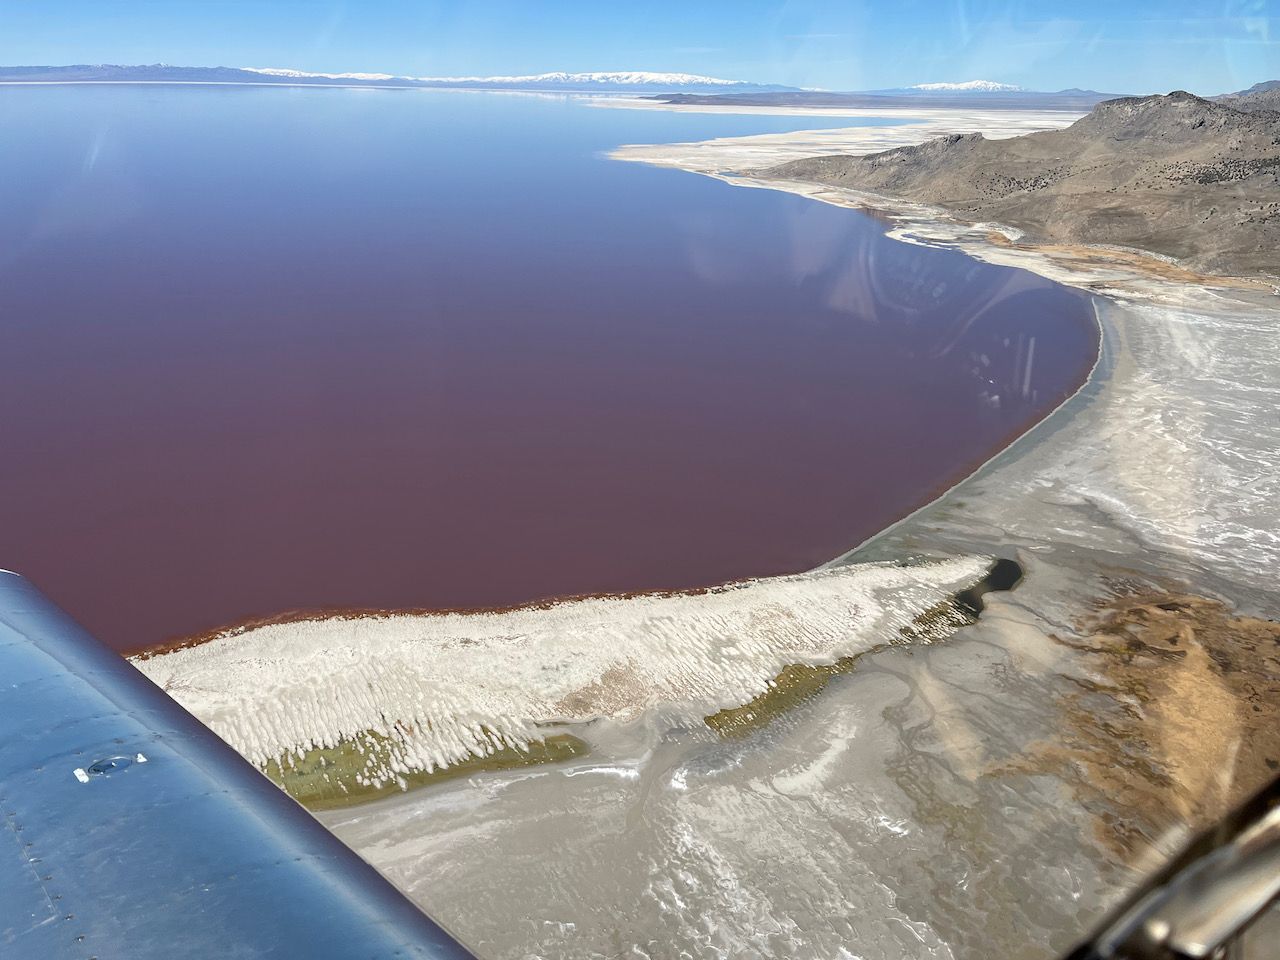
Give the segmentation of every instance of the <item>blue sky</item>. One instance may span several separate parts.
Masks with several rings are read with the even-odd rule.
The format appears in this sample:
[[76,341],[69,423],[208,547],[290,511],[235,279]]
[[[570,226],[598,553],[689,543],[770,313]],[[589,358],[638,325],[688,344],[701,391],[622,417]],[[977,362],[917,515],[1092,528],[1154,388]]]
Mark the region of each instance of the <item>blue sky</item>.
[[1042,89],[1082,86],[1110,92],[1166,91],[1178,87],[1212,95],[1280,76],[1280,0],[848,0],[838,1],[688,0],[658,3],[550,0],[316,0],[0,0],[0,64],[135,63],[289,67],[326,72],[365,71],[415,75],[474,75],[620,69],[679,71],[831,89],[864,89],[942,80],[990,79]]

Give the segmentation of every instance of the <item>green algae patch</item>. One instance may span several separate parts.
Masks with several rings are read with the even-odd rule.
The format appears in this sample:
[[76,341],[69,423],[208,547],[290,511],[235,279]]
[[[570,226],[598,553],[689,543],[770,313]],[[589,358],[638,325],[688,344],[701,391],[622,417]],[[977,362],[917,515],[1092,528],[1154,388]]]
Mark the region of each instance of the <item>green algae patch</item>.
[[785,666],[765,691],[741,706],[724,709],[703,719],[707,726],[723,737],[730,738],[745,736],[768,725],[792,709],[819,696],[833,678],[852,671],[861,657],[889,646],[907,646],[936,642],[963,626],[976,622],[984,607],[983,598],[988,592],[1011,590],[1022,579],[1022,568],[1013,560],[997,559],[984,577],[972,586],[923,611],[893,637],[878,646],[851,656],[843,657],[830,664],[794,664]]
[[569,734],[557,734],[518,747],[495,742],[493,751],[483,756],[474,755],[446,767],[401,773],[390,779],[370,779],[366,775],[371,766],[384,767],[390,764],[398,752],[395,740],[370,731],[358,742],[345,740],[335,747],[316,748],[286,759],[284,763],[270,761],[262,768],[265,775],[306,808],[315,811],[351,806],[405,791],[479,773],[516,769],[567,760],[586,755],[589,749],[585,742]]
[[742,706],[724,709],[713,715],[704,718],[704,722],[719,735],[729,738],[744,736],[767,725],[796,706],[817,697],[833,677],[851,671],[861,655],[842,658],[831,664],[814,666],[797,664],[785,666],[767,690]]
[[958,599],[949,599],[922,613],[892,639],[866,651],[839,659],[832,663],[814,665],[794,664],[784,667],[766,690],[744,705],[725,709],[703,719],[707,726],[723,737],[741,737],[766,726],[796,707],[819,696],[833,678],[852,671],[861,657],[889,646],[904,646],[933,642],[966,624],[975,622],[976,618]]

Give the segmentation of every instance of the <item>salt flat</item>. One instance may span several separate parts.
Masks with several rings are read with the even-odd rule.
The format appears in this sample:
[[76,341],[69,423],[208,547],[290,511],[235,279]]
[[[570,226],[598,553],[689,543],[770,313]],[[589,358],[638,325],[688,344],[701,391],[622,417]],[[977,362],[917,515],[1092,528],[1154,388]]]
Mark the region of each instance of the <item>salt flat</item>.
[[[933,137],[980,132],[995,140],[1046,130],[1064,128],[1083,116],[1081,112],[1059,111],[987,110],[922,108],[832,111],[794,108],[742,107],[720,112],[780,112],[786,115],[832,115],[871,118],[888,118],[906,121],[892,126],[855,125],[844,128],[714,139],[700,142],[623,146],[609,153],[613,158],[679,168],[709,174],[731,170],[740,172],[773,166],[783,162],[828,154],[863,154],[916,144]],[[678,105],[669,108],[716,112],[716,108]]]
[[401,774],[434,769],[491,752],[495,743],[520,747],[544,736],[546,726],[602,720],[629,722],[648,710],[677,709],[694,719],[745,703],[765,692],[787,664],[828,663],[894,641],[914,620],[981,577],[989,561],[975,556],[914,567],[852,565],[791,577],[762,579],[686,594],[591,598],[489,613],[411,614],[313,619],[255,627],[135,662],[139,669],[259,766],[344,743],[393,742],[392,756],[376,761],[373,749],[359,783],[392,781]]

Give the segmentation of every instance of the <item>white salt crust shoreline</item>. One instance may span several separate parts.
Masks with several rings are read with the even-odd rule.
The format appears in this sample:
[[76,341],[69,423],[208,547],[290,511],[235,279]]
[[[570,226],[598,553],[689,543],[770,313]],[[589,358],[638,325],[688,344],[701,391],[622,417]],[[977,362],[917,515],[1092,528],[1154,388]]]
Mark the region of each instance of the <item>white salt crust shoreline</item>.
[[136,662],[136,667],[258,766],[345,741],[364,744],[371,735],[391,741],[393,757],[385,768],[370,768],[362,776],[377,785],[413,771],[438,769],[472,756],[490,754],[497,744],[519,746],[545,736],[545,725],[605,719],[626,722],[651,709],[674,709],[696,719],[749,701],[769,689],[781,668],[794,663],[828,663],[892,641],[919,616],[982,577],[990,562],[981,556],[915,566],[864,564],[794,576],[745,581],[701,593],[592,598],[492,613],[415,614],[311,620],[258,627]]
[[[709,175],[723,171],[743,172],[814,156],[834,154],[866,154],[920,143],[932,138],[954,134],[982,133],[988,139],[1004,139],[1041,131],[1065,128],[1084,116],[1084,112],[1052,110],[900,109],[854,109],[830,111],[808,109],[750,108],[708,108],[704,111],[691,106],[692,111],[734,113],[759,112],[795,116],[833,116],[900,120],[896,125],[862,125],[851,123],[849,127],[796,131],[658,145],[624,145],[610,152],[613,159],[645,162]],[[635,104],[598,98],[590,105],[602,108]]]

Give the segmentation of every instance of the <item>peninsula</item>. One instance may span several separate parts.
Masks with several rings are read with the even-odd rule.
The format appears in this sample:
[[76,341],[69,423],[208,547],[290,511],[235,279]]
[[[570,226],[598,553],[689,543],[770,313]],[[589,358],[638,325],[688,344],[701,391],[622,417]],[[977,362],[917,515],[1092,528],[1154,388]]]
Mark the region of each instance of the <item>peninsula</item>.
[[1028,241],[1134,248],[1169,259],[1198,272],[1232,276],[1273,277],[1280,271],[1280,114],[1274,111],[1280,92],[1273,82],[1213,101],[1180,91],[1161,96],[1129,97],[1104,101],[1068,128],[992,141],[979,132],[958,133],[862,156],[816,156],[787,162],[756,173],[763,178],[811,182],[929,204],[967,222],[996,222],[1023,231]]

